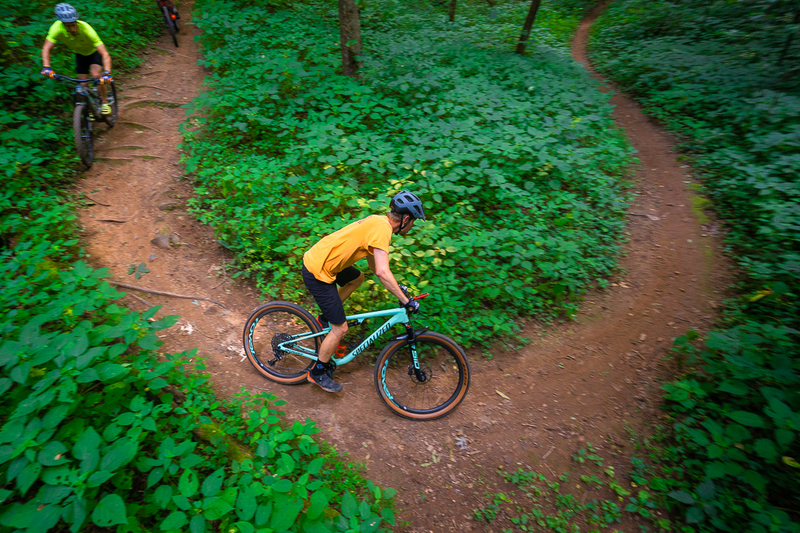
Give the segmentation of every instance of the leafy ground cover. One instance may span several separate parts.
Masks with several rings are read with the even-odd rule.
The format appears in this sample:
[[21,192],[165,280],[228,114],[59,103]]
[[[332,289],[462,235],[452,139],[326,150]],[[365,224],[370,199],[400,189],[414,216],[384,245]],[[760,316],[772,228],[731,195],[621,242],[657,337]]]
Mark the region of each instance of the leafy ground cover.
[[664,386],[674,423],[671,438],[665,441],[662,453],[673,474],[666,502],[685,514],[688,531],[800,531],[800,438],[800,359],[798,290],[800,286],[799,249],[800,209],[800,86],[796,83],[800,59],[797,31],[800,11],[794,2],[651,2],[624,0],[612,3],[595,26],[590,47],[594,64],[628,91],[640,98],[647,111],[684,136],[682,147],[690,158],[718,215],[726,222],[727,242],[742,270],[741,297],[731,302],[720,328],[709,333],[700,346],[695,331],[678,339],[677,349],[688,370],[683,378]]
[[[187,169],[196,175],[198,197],[193,206],[198,217],[213,226],[221,243],[237,253],[240,271],[253,277],[265,295],[297,301],[307,298],[298,274],[302,254],[320,237],[368,214],[384,212],[393,193],[408,188],[421,196],[432,219],[404,238],[395,237],[390,255],[398,277],[416,290],[430,290],[437,315],[428,317],[430,325],[467,343],[518,330],[518,318],[575,311],[579,295],[614,269],[626,203],[623,173],[631,152],[609,117],[608,99],[581,68],[551,46],[532,47],[529,58],[475,46],[478,33],[459,31],[470,24],[469,12],[453,28],[443,23],[443,12],[401,2],[379,1],[363,7],[364,67],[358,81],[339,75],[337,14],[328,3],[312,2],[265,14],[263,7],[237,7],[235,2],[199,2],[200,18],[209,89],[189,106],[197,115],[186,123]],[[371,284],[353,296],[351,311],[388,303],[386,291]],[[481,39],[489,26],[482,14]],[[504,40],[501,31],[486,44]],[[236,20],[228,15],[236,7]]]
[[506,471],[501,467],[494,473],[507,483],[504,492],[484,493],[482,498],[485,503],[472,511],[474,521],[500,528],[501,533],[536,531],[558,533],[640,531],[674,531],[681,527],[670,519],[650,492],[663,486],[666,481],[657,475],[636,454],[631,459],[631,465],[623,475],[610,463],[618,461],[617,452],[601,452],[589,443],[572,454],[573,466],[557,477],[519,468],[515,471]]
[[[192,353],[162,354],[156,332],[172,324],[176,317],[153,320],[157,308],[140,315],[114,303],[123,296],[102,279],[108,273],[87,267],[75,236],[75,203],[65,191],[74,178],[67,92],[40,78],[39,47],[52,17],[52,5],[36,2],[15,6],[0,27],[0,51],[3,63],[0,119],[2,186],[0,194],[0,417],[0,528],[4,531],[74,531],[113,527],[117,532],[168,531],[378,531],[395,520],[391,508],[393,489],[384,490],[365,479],[330,448],[316,441],[314,422],[284,424],[275,396],[243,393],[228,401],[218,401],[207,386],[202,364]],[[150,3],[99,1],[74,3],[105,41],[119,69],[130,68],[139,60],[132,54],[161,30],[156,11]],[[56,71],[71,72],[71,57],[65,53],[55,64]]]

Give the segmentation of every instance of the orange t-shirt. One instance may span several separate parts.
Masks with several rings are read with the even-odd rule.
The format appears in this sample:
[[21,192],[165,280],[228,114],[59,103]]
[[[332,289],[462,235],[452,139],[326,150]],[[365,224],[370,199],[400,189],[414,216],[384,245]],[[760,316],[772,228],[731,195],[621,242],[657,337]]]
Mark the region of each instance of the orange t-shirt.
[[337,274],[357,261],[369,255],[373,255],[375,248],[388,252],[392,234],[392,228],[387,216],[372,215],[353,223],[323,238],[304,254],[303,261],[306,268],[319,280],[326,283],[334,283]]

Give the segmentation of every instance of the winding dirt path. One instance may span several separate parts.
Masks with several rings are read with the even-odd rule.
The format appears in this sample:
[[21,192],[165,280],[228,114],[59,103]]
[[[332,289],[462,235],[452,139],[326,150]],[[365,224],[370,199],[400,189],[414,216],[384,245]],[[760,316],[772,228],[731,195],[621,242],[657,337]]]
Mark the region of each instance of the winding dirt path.
[[[130,291],[148,304],[129,295],[126,303],[136,310],[163,303],[162,315],[181,314],[180,323],[164,333],[164,351],[175,352],[198,348],[198,356],[206,357],[216,392],[228,397],[244,386],[253,391],[271,390],[286,401],[287,418],[316,420],[325,439],[366,466],[367,477],[398,490],[399,531],[464,531],[484,528],[470,518],[472,510],[484,503],[483,494],[506,490],[492,473],[499,465],[510,470],[520,466],[555,475],[571,468],[570,456],[588,440],[605,456],[619,450],[618,469],[624,469],[631,449],[625,427],[641,433],[658,418],[659,378],[670,375],[664,359],[674,337],[689,328],[707,329],[726,282],[719,238],[693,214],[689,188],[690,168],[677,161],[672,139],[642,114],[637,104],[620,94],[613,97],[615,121],[627,132],[642,161],[633,180],[638,195],[629,212],[629,238],[621,264],[624,274],[606,291],[589,294],[576,321],[548,327],[530,324],[527,333],[537,340],[515,352],[493,345],[470,350],[474,384],[462,407],[445,419],[424,423],[401,420],[383,406],[373,388],[372,367],[367,363],[352,363],[337,373],[345,391],[332,396],[313,386],[282,387],[263,380],[243,357],[239,333],[250,311],[259,304],[255,288],[226,278],[223,267],[231,258],[215,243],[212,230],[196,222],[184,209],[193,193],[180,164],[178,125],[186,118],[181,106],[198,93],[205,71],[196,64],[199,58],[187,2],[177,51],[166,36],[152,46],[143,67],[119,84],[123,98],[119,125],[101,137],[99,159],[78,187],[96,202],[81,213],[90,260],[95,266],[109,268],[115,280],[167,292],[207,297],[225,303],[227,309],[199,300],[169,298]],[[594,13],[580,27],[573,51],[575,59],[587,65],[585,43]],[[150,241],[161,235],[175,235],[177,243],[160,249]],[[137,280],[127,270],[142,262],[151,270]],[[467,439],[466,450],[456,445],[456,438]],[[492,361],[481,357],[483,349],[494,354]]]

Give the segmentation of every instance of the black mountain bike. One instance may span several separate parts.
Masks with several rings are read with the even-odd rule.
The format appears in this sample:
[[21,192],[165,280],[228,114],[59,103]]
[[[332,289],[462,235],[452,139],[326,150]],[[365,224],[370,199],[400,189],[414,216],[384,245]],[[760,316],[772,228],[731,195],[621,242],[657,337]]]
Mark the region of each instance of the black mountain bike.
[[101,82],[100,78],[76,79],[61,75],[55,75],[54,79],[74,84],[74,88],[71,93],[73,102],[73,122],[75,146],[80,158],[86,167],[90,168],[94,162],[93,134],[94,122],[105,122],[109,128],[114,126],[118,117],[118,110],[116,90],[113,82],[109,84],[106,95],[112,110],[111,114],[103,115],[101,111],[102,102],[97,87]]
[[165,25],[167,28],[172,38],[174,45],[178,47],[177,35],[176,35],[179,30],[179,26],[178,21],[180,18],[177,8],[172,0],[155,0],[163,16]]

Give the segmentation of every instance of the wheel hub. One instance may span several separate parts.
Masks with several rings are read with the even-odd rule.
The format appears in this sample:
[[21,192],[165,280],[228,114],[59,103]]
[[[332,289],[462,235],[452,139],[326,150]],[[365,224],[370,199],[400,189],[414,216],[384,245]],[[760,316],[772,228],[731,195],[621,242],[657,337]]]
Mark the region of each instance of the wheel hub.
[[292,335],[285,333],[279,333],[274,335],[271,343],[273,351],[275,358],[268,361],[268,362],[272,367],[278,361],[282,360],[285,353],[284,351],[280,349],[280,345],[292,340]]

